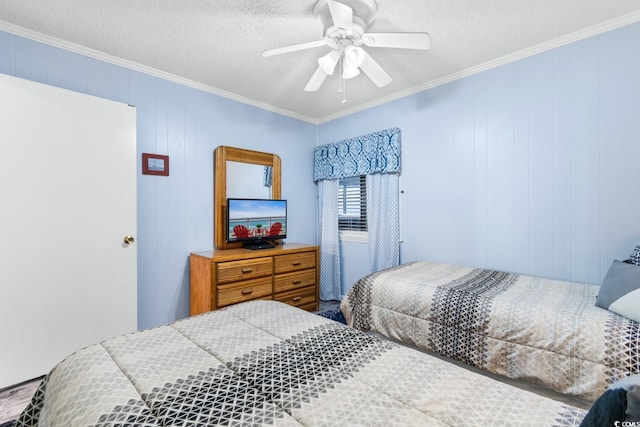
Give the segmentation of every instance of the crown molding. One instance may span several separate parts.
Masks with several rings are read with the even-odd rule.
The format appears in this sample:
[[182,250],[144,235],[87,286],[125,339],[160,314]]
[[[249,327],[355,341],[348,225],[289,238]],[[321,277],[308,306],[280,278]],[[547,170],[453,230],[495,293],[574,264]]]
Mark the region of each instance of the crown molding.
[[22,37],[79,54],[114,65],[170,81],[245,104],[299,120],[314,124],[318,124],[318,120],[307,116],[283,109],[204,84],[169,73],[93,49],[46,35],[0,20],[0,30]]
[[476,74],[547,51],[628,25],[640,21],[640,12],[634,12],[584,29],[514,53],[465,69],[399,92],[375,100],[338,113],[323,117],[318,124],[325,123],[399,99]]
[[433,88],[537,54],[631,24],[640,21],[640,12],[634,12],[537,45],[442,77],[408,89],[354,107],[340,112],[322,117],[311,117],[280,108],[169,73],[77,44],[65,41],[11,24],[0,20],[0,30],[99,60],[108,63],[167,80],[222,97],[295,119],[317,125],[331,121]]

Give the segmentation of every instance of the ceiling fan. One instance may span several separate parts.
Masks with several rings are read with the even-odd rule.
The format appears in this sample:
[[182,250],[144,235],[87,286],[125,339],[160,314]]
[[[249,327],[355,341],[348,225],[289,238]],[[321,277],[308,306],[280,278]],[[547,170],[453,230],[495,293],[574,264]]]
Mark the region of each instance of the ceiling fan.
[[[375,0],[319,0],[314,6],[313,15],[320,18],[324,25],[324,37],[320,40],[267,50],[263,52],[263,58],[291,52],[318,47],[328,46],[333,50],[318,59],[318,66],[305,87],[304,91],[317,91],[328,76],[333,74],[338,64],[340,64],[340,77],[341,87],[339,91],[344,88],[344,80],[360,75],[360,69],[369,77],[376,86],[381,87],[388,85],[392,80],[390,75],[364,50],[362,46],[373,48],[397,48],[426,50],[430,48],[430,36],[426,33],[366,33],[367,28],[375,18],[377,7]],[[343,103],[347,101],[343,97]]]

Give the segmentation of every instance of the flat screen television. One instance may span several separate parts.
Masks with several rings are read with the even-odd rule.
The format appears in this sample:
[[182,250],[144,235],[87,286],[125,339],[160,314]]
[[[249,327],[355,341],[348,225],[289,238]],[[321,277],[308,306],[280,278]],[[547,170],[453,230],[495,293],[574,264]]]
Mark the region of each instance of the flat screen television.
[[287,220],[287,201],[274,199],[257,199],[227,198],[227,207],[226,240],[228,243],[241,242],[244,247],[251,249],[275,248],[274,241],[286,238]]

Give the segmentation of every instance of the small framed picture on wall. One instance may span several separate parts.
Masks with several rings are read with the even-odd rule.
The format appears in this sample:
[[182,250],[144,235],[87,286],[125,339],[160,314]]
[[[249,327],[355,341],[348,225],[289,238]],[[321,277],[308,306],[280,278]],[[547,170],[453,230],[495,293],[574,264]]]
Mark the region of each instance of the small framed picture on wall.
[[169,176],[169,156],[165,155],[152,154],[148,153],[142,153],[142,174],[150,175]]

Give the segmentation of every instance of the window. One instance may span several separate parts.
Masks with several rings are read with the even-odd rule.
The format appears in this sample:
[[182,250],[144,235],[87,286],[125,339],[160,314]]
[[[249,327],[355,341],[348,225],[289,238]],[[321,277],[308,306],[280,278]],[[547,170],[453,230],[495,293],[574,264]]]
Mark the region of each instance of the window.
[[339,179],[338,200],[338,220],[339,230],[362,231],[367,231],[366,210],[366,175]]

